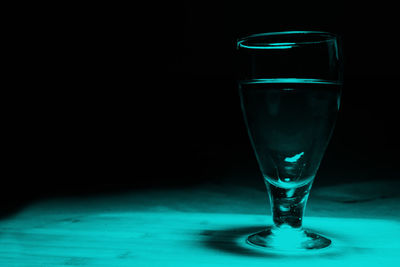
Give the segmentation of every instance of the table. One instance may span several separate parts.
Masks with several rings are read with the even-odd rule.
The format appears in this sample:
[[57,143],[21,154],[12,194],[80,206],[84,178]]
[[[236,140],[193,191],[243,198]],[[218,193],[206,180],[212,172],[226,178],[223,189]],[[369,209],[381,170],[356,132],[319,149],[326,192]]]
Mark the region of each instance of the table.
[[400,264],[400,194],[397,192],[400,182],[392,181],[372,181],[316,187],[312,190],[304,220],[304,227],[312,229],[329,236],[333,241],[333,246],[325,251],[303,255],[279,255],[266,253],[252,248],[244,243],[245,236],[259,230],[271,222],[266,192],[260,188],[238,185],[205,184],[184,188],[133,191],[119,194],[108,194],[86,197],[69,197],[46,199],[32,203],[17,213],[0,221],[0,266],[223,266],[287,266],[291,264],[313,266],[361,265],[366,266],[395,266]]

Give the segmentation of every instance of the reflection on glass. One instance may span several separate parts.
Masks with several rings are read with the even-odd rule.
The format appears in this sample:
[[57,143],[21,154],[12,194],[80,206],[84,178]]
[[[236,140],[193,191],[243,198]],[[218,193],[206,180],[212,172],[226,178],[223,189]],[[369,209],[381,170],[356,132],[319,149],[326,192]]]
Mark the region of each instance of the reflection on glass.
[[238,41],[238,48],[241,61],[241,79],[239,79],[239,89],[243,113],[251,142],[270,197],[274,225],[247,238],[250,244],[275,250],[299,250],[323,248],[329,246],[332,241],[322,236],[302,229],[303,214],[311,187],[334,127],[340,104],[341,86],[341,77],[340,56],[335,35],[319,32],[284,32],[249,36]]

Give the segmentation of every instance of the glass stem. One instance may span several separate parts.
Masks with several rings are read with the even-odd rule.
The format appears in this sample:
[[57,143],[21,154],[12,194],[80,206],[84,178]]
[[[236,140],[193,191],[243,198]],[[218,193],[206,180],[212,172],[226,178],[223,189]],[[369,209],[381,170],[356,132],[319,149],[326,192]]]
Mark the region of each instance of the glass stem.
[[294,188],[283,188],[277,187],[267,182],[266,183],[270,199],[271,207],[273,218],[274,225],[278,228],[292,228],[301,229],[302,225],[303,217],[306,205],[313,181],[312,179],[310,182],[300,187]]

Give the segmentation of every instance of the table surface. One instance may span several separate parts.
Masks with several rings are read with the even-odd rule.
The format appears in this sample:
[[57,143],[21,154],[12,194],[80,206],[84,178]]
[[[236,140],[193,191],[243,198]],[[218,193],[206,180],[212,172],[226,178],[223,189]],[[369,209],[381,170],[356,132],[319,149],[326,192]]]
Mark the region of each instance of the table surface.
[[247,235],[263,228],[272,222],[265,190],[248,186],[219,184],[204,184],[186,188],[147,190],[110,195],[106,194],[88,197],[69,197],[48,199],[32,203],[17,213],[0,221],[0,266],[220,266],[225,263],[234,266],[242,266],[247,263],[251,266],[286,266],[290,263],[311,266],[337,266],[341,264],[371,266],[395,266],[400,264],[400,205],[399,182],[392,181],[374,181],[314,187],[311,193],[304,221],[304,227],[315,230],[331,238],[334,244],[328,249],[303,255],[278,255],[251,248],[244,241]]

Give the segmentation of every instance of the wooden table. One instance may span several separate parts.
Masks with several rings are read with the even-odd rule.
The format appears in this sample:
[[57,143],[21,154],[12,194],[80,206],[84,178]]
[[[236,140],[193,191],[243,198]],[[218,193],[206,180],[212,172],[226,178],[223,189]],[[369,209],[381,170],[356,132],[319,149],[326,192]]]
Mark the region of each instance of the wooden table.
[[113,195],[101,195],[93,197],[78,197],[48,199],[28,205],[18,213],[0,221],[0,266],[170,266],[290,266],[290,264],[313,266],[400,266],[400,195],[397,191],[400,184],[396,182],[375,181],[358,184],[348,184],[313,188],[304,222],[304,226],[329,236],[333,241],[333,246],[325,251],[303,255],[279,255],[266,253],[250,247],[243,242],[247,235],[261,229],[270,222],[265,192],[256,188],[237,186],[221,186],[209,184],[185,189],[150,190]]

